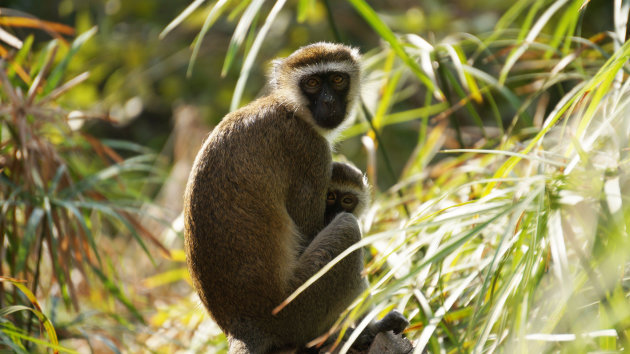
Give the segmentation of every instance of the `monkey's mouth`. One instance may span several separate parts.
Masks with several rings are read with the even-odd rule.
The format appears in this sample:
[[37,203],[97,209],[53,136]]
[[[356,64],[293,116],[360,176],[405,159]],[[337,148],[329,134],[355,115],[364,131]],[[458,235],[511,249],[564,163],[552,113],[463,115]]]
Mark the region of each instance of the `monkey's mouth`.
[[336,102],[331,104],[316,104],[311,111],[314,119],[317,124],[322,127],[328,129],[333,129],[341,124],[345,117],[345,104]]

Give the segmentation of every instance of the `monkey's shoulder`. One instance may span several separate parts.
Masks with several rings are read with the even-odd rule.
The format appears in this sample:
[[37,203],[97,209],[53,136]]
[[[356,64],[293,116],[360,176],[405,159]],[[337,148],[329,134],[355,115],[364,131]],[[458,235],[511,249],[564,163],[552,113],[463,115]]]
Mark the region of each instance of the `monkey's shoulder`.
[[329,154],[330,146],[327,140],[309,123],[299,115],[291,105],[281,98],[272,95],[262,97],[235,111],[228,114],[215,129],[210,137],[212,144],[229,145],[242,151],[250,148],[255,150],[254,154],[265,148],[278,149],[282,151],[270,151],[275,153],[292,151],[301,155],[307,150],[311,150],[310,154]]
[[264,129],[268,132],[272,129],[286,133],[284,130],[288,129],[293,130],[292,134],[298,134],[304,132],[316,133],[316,131],[299,115],[294,107],[280,97],[272,95],[259,98],[225,116],[219,126],[221,130],[235,132]]
[[281,102],[275,96],[266,96],[257,99],[225,116],[220,125],[224,129],[231,129],[246,130],[249,128],[259,128],[264,125],[270,125],[290,119],[293,114],[288,107]]

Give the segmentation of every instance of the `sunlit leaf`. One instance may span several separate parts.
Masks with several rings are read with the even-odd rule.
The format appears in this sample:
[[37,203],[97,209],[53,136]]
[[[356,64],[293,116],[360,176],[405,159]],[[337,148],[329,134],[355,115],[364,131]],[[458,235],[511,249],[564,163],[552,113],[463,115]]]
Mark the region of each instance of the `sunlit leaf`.
[[241,17],[237,26],[232,36],[225,58],[223,67],[221,72],[221,76],[225,76],[229,70],[237,53],[243,44],[252,24],[259,13],[260,9],[264,2],[264,0],[253,0],[251,2]]
[[196,10],[199,6],[205,2],[205,0],[196,0],[191,3],[174,19],[161,31],[158,38],[162,39],[176,27],[180,25],[190,14]]
[[431,80],[426,75],[415,61],[411,59],[404,49],[401,43],[396,36],[386,24],[381,20],[376,12],[363,0],[348,0],[378,34],[391,45],[392,48],[396,53],[426,87],[429,91],[433,92],[437,99],[443,100],[443,95],[439,88],[435,86]]
[[259,31],[250,50],[247,54],[236,85],[230,107],[232,111],[238,108],[249,74],[254,64],[257,55],[276,17],[285,4],[287,0],[277,0]]
[[[75,30],[71,27],[61,23],[41,20],[34,18],[25,17],[7,16],[0,16],[0,26],[18,27],[31,28],[36,28],[44,30],[57,32],[62,34],[73,35]],[[2,12],[6,14],[8,9],[3,9]]]
[[58,84],[62,78],[70,62],[73,57],[85,42],[91,38],[97,31],[97,27],[92,27],[91,29],[83,33],[76,38],[73,42],[70,48],[67,53],[57,66],[52,70],[43,89],[43,93],[46,94],[50,93]]

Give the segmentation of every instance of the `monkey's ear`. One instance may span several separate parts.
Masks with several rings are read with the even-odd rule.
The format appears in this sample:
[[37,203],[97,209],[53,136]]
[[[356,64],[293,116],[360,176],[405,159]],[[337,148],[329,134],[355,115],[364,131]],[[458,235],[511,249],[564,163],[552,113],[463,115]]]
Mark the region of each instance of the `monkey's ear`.
[[278,79],[280,75],[281,68],[283,64],[283,59],[274,59],[271,64],[271,67],[269,77],[269,84],[271,89],[278,89]]

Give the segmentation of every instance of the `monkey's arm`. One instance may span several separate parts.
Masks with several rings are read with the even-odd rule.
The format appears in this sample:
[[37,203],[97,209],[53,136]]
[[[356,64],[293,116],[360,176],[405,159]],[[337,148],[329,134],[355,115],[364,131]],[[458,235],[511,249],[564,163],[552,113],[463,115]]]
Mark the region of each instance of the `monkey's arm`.
[[[361,239],[361,234],[356,217],[349,213],[343,212],[335,217],[313,240],[298,259],[298,263],[295,269],[291,285],[295,287],[299,286],[307,280],[335,257]],[[335,266],[331,271],[353,278],[361,279],[360,274],[363,267],[363,262],[361,258],[361,251],[357,250],[340,262],[338,265],[344,264],[343,268]]]
[[[300,273],[296,273],[296,280],[300,285],[318,271],[341,252],[360,239],[360,230],[353,230],[357,219],[349,217],[348,213],[342,212],[325,228],[305,251],[300,259],[299,268]],[[367,287],[367,280],[360,277],[363,267],[362,254],[358,251],[351,254],[334,267],[320,279],[324,282],[317,281],[312,287],[319,285],[323,295],[327,297],[341,296],[345,293],[351,293],[355,295],[347,298],[347,305]],[[371,322],[362,332],[354,343],[353,348],[361,350],[368,348],[377,334],[381,332],[392,331],[396,334],[400,333],[410,324],[403,315],[396,311],[391,311],[379,321]],[[346,289],[338,287],[338,291],[332,289],[339,286],[338,281],[345,282]],[[351,330],[346,333],[346,338],[353,332]],[[348,244],[349,240],[353,240],[357,237],[356,241]],[[331,293],[327,291],[336,291],[336,293]]]
[[[330,328],[339,315],[366,286],[361,274],[363,267],[362,251],[358,249],[347,256],[309,287],[276,315],[275,319],[286,325],[277,326],[286,332],[285,338],[300,338],[301,343],[305,343],[317,337]],[[296,260],[286,294],[287,296],[338,255],[352,245],[360,240],[361,234],[357,220],[352,214],[343,212],[333,219],[313,240]]]

